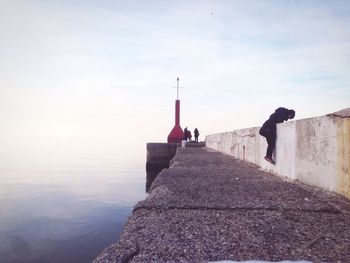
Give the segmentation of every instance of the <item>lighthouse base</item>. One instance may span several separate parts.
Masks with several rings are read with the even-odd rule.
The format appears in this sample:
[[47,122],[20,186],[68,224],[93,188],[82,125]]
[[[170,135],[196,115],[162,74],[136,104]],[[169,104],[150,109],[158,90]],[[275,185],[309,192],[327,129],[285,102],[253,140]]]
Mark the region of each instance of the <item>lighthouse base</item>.
[[175,125],[168,136],[167,141],[169,143],[181,143],[182,139],[183,141],[184,134],[182,129],[179,125]]

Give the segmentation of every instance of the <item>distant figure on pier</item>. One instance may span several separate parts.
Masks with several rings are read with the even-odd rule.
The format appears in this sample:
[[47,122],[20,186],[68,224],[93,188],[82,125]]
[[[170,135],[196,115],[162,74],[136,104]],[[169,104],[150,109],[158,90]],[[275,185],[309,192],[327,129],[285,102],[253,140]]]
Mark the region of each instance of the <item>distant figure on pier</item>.
[[188,131],[187,126],[184,130],[184,138],[183,138],[187,143],[188,135]]
[[188,137],[189,143],[192,139],[192,135],[191,131],[188,130]]
[[199,133],[198,129],[196,127],[194,131],[195,142],[198,142],[198,138],[200,134]]
[[271,163],[271,164],[275,164],[275,162],[272,158],[272,155],[275,148],[276,138],[276,124],[279,123],[283,123],[283,122],[288,120],[289,119],[293,119],[295,116],[295,112],[294,110],[290,110],[282,107],[278,107],[275,111],[263,125],[259,131],[260,135],[264,136],[266,138],[268,146],[265,158],[265,160]]

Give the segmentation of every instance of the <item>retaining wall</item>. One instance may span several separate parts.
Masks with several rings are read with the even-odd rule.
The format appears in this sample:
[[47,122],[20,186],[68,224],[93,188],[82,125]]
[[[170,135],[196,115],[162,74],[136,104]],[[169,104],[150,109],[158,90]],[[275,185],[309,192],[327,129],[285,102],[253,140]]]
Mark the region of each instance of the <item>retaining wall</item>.
[[276,146],[274,157],[277,165],[273,165],[264,160],[267,147],[266,139],[258,134],[260,127],[250,128],[215,134],[206,136],[206,145],[207,147],[230,155],[245,161],[253,163],[259,166],[264,170],[292,179],[296,179],[308,184],[320,187],[324,189],[338,193],[350,199],[350,120],[349,116],[341,117],[335,115],[331,116],[324,116],[293,121],[289,121],[282,124],[277,124],[277,135]]
[[177,147],[181,144],[173,143],[147,143],[146,147],[147,149],[146,173],[146,193],[150,190],[151,185],[160,171],[164,169],[169,167],[170,160],[175,156]]

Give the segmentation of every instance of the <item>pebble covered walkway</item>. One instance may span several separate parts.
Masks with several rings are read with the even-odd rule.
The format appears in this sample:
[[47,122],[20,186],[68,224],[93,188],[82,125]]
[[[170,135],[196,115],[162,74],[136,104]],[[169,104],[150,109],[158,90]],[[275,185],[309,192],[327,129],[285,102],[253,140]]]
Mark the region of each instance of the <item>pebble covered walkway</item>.
[[225,260],[234,260],[238,261],[251,260],[279,261],[286,260],[307,260],[315,262],[350,262],[350,201],[338,195],[296,182],[292,182],[262,171],[257,167],[206,148],[178,148],[176,155],[172,160],[170,168],[162,171],[153,183],[148,197],[136,205],[132,214],[129,218],[119,241],[107,248],[96,258],[94,262],[128,262],[132,263],[145,262],[205,262]]

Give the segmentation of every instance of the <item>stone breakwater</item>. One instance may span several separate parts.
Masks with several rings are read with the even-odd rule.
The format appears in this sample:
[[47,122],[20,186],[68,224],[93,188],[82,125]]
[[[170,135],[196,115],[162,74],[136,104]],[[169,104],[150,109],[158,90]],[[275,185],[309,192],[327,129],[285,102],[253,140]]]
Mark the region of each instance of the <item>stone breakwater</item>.
[[169,168],[162,170],[153,183],[147,198],[136,205],[126,225],[119,241],[104,250],[93,262],[203,262],[225,260],[268,260],[272,261],[289,260],[308,260],[316,262],[350,262],[350,202],[341,196],[299,183],[287,181],[263,171],[252,165],[206,148],[178,148]]

